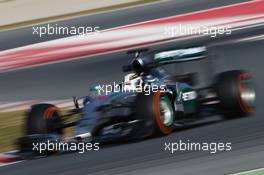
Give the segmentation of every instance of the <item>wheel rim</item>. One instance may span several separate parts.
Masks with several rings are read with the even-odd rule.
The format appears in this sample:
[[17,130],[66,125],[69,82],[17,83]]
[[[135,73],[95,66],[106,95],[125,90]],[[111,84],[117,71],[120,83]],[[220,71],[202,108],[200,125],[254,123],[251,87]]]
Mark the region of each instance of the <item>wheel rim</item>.
[[173,123],[173,119],[174,115],[172,107],[170,102],[168,98],[169,97],[161,97],[160,100],[160,108],[161,120],[164,125],[168,127],[170,127]]
[[253,86],[252,80],[249,74],[242,74],[240,78],[240,97],[242,104],[243,107],[246,112],[252,112],[255,106],[255,102],[256,98],[255,90]]

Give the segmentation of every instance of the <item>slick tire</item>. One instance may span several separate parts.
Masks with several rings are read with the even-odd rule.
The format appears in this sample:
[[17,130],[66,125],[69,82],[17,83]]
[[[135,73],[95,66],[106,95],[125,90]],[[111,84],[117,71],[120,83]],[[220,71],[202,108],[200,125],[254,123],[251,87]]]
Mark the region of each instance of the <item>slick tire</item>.
[[220,100],[220,108],[226,115],[224,116],[231,118],[241,117],[249,115],[254,112],[255,104],[255,96],[256,96],[251,74],[249,72],[242,70],[231,70],[233,71],[229,71],[221,73],[216,76],[216,82],[215,86],[216,92]]
[[146,121],[146,129],[149,129],[149,135],[152,136],[157,136],[166,135],[170,134],[173,130],[174,122],[174,114],[175,114],[173,106],[171,101],[168,95],[159,91],[157,92],[149,94],[151,95],[138,94],[136,102],[136,116]]
[[32,106],[30,110],[27,114],[26,123],[26,135],[39,134],[48,134],[52,133],[59,134],[63,134],[61,117],[59,115],[58,107],[57,109],[54,105],[48,104],[37,104]]

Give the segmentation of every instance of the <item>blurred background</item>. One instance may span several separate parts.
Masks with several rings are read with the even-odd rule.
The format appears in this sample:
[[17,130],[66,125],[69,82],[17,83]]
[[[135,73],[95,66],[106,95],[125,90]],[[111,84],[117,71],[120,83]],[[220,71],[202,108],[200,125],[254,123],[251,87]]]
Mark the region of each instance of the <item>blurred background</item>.
[[[264,102],[264,97],[262,92],[264,79],[263,80],[264,18],[264,1],[234,0],[225,1],[217,0],[101,0],[0,0],[0,129],[0,151],[4,157],[16,149],[14,142],[23,134],[23,121],[25,112],[33,103],[46,102],[54,104],[64,109],[73,108],[72,96],[83,96],[89,94],[89,87],[96,84],[105,84],[121,81],[124,75],[120,67],[131,62],[132,57],[126,55],[126,51],[133,48],[148,47],[152,50],[162,50],[172,48],[179,48],[203,45],[208,48],[209,59],[190,63],[185,63],[168,67],[168,71],[174,74],[195,72],[199,73],[200,86],[207,84],[213,75],[221,71],[233,69],[245,69],[252,72],[257,93],[257,107],[254,116],[247,118],[225,122],[219,120],[219,116],[215,116],[217,122],[210,124],[178,131],[167,137],[151,139],[133,143],[109,146],[97,152],[88,152],[84,154],[75,153],[19,162],[5,162],[0,160],[0,174],[45,174],[49,173],[58,174],[206,174],[232,174],[263,167],[264,153],[263,110],[261,106]],[[172,155],[164,151],[164,142],[176,142],[181,139],[202,142],[232,142],[232,151],[213,155],[202,152],[180,152]],[[181,25],[200,31],[198,32],[180,32],[174,28],[174,35],[168,35],[168,30]],[[210,31],[215,32],[215,26],[222,28],[229,28],[230,34],[223,32],[215,37],[211,37]],[[16,164],[5,166],[10,163]]]

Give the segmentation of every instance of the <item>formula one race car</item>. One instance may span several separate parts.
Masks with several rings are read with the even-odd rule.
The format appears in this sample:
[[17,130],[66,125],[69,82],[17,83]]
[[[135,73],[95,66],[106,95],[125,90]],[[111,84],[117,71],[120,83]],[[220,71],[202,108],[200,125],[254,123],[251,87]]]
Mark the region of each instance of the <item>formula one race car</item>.
[[[91,89],[98,94],[91,96],[87,96],[79,98],[74,98],[75,109],[69,110],[62,115],[59,109],[55,106],[51,104],[39,104],[33,105],[27,114],[25,129],[25,136],[19,139],[18,143],[22,152],[32,150],[32,142],[48,141],[87,142],[96,142],[103,143],[145,138],[155,136],[167,135],[173,132],[177,128],[191,124],[206,117],[220,114],[226,118],[232,118],[246,116],[254,112],[255,104],[255,93],[252,81],[252,77],[249,72],[242,70],[233,70],[220,73],[216,75],[210,86],[197,89],[192,86],[195,76],[194,74],[178,75],[170,75],[161,67],[168,64],[176,64],[180,62],[187,62],[206,58],[206,47],[194,47],[192,48],[179,49],[156,52],[149,52],[143,56],[141,55],[146,49],[128,51],[136,55],[130,65],[123,66],[123,71],[129,73],[120,84],[113,85],[111,91],[107,94],[102,94],[103,86],[96,86]],[[64,128],[75,126],[72,137],[65,139],[64,134]],[[71,122],[67,122],[71,116],[77,116],[74,114],[80,114],[80,119]]]

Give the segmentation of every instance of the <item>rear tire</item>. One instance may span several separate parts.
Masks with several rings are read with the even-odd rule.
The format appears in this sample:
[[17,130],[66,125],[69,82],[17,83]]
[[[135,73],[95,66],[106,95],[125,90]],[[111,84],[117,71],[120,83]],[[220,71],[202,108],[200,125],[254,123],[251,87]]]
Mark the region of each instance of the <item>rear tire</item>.
[[255,104],[255,91],[253,86],[252,77],[250,73],[246,71],[240,70],[231,70],[233,71],[229,71],[218,74],[216,78],[216,85],[215,83],[216,92],[220,100],[220,108],[225,112],[226,116],[230,118],[246,116],[249,115],[254,112]]
[[136,117],[142,118],[147,121],[146,122],[146,128],[149,128],[149,134],[152,136],[166,135],[170,134],[173,130],[174,122],[174,109],[169,97],[166,93],[164,93],[157,91],[159,92],[151,93],[150,95],[138,94],[136,102]]

